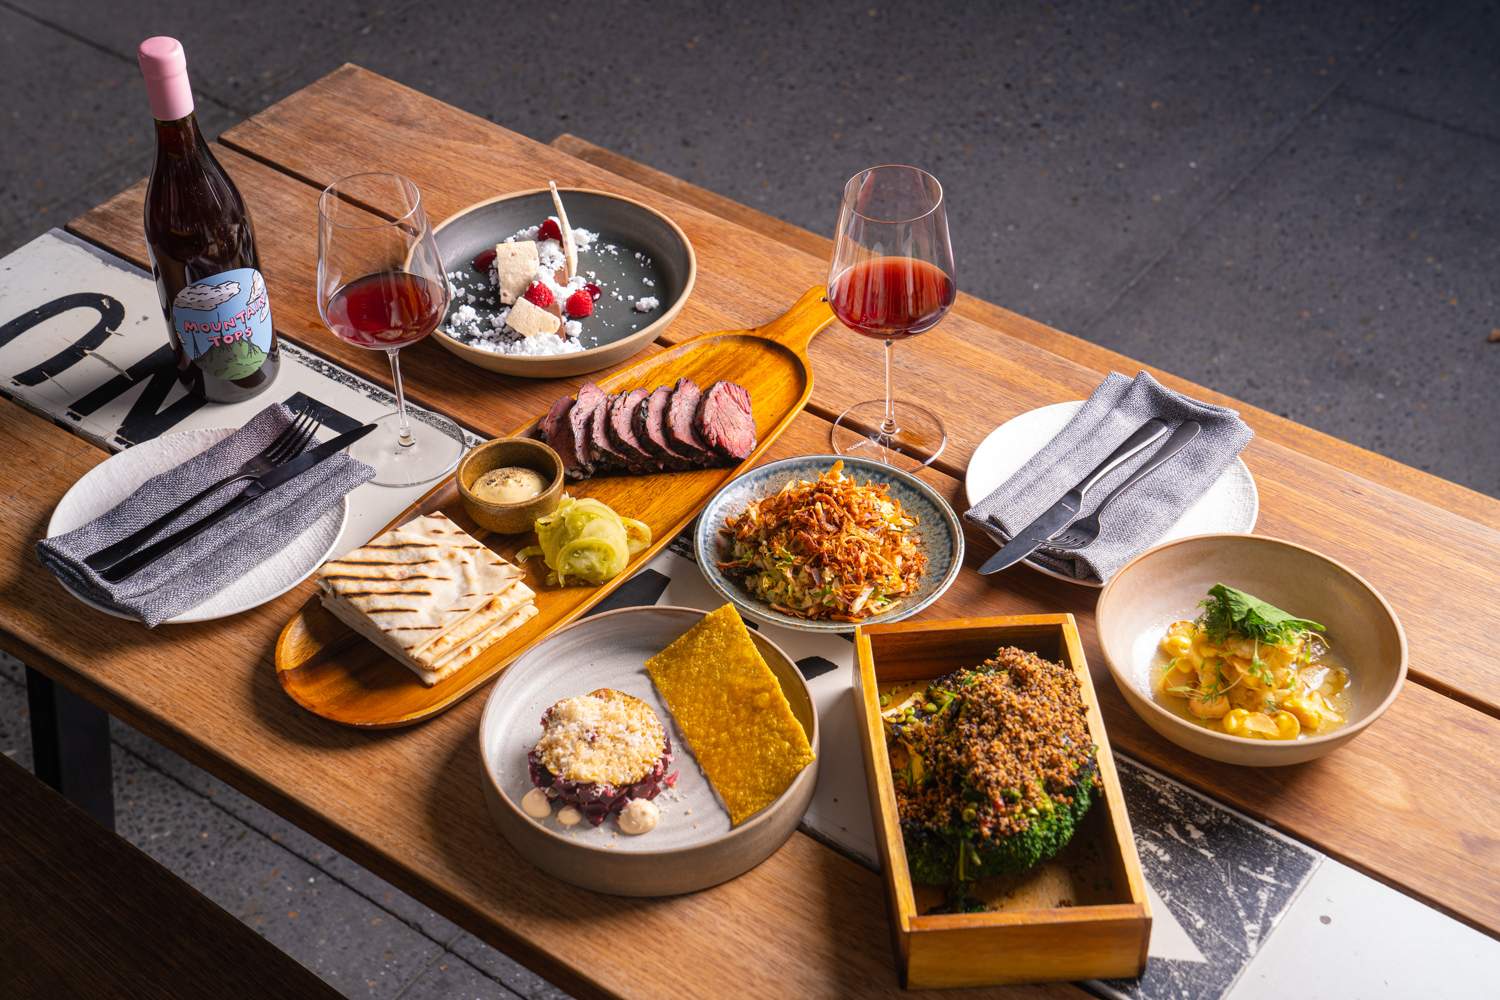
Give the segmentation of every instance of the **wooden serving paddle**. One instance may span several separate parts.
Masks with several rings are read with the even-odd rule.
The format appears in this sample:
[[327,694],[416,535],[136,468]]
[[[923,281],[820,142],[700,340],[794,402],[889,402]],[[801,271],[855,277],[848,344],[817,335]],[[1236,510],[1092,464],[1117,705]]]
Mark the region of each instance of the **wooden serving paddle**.
[[[570,495],[597,498],[620,513],[646,522],[652,530],[653,543],[630,562],[625,571],[601,586],[548,586],[540,560],[524,562],[527,583],[537,594],[537,616],[454,674],[429,689],[408,669],[359,636],[323,608],[315,591],[282,629],[275,648],[275,666],[281,686],[294,701],[315,714],[349,726],[380,728],[405,726],[427,719],[454,705],[496,675],[536,641],[573,620],[606,597],[681,532],[724,484],[755,464],[808,401],[812,384],[807,345],[834,317],[821,286],[806,292],[785,314],[760,328],[706,333],[650,356],[597,382],[607,393],[672,384],[686,376],[705,388],[722,379],[736,382],[749,391],[758,441],[753,453],[737,466],[640,475],[610,474],[566,485]],[[534,540],[534,535],[501,536],[487,533],[468,518],[451,475],[401,513],[387,528],[439,509],[508,560]],[[520,434],[532,426],[530,420],[511,434]]]

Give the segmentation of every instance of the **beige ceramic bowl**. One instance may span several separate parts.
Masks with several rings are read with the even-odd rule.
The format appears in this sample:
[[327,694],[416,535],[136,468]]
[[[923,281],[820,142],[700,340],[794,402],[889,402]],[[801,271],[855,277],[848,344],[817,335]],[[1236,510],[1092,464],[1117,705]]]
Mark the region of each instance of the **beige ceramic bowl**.
[[[515,660],[492,689],[479,724],[478,744],[483,764],[482,788],[492,818],[516,852],[555,878],[599,892],[629,896],[666,896],[698,891],[742,875],[774,852],[793,834],[812,800],[817,781],[818,759],[802,770],[773,802],[734,828],[645,671],[646,661],[703,618],[702,610],[662,605],[623,608],[586,617],[555,631]],[[612,688],[641,699],[656,712],[671,736],[679,778],[673,790],[658,799],[662,817],[658,828],[640,838],[622,835],[612,820],[595,829],[583,824],[568,830],[552,818],[532,820],[518,805],[531,784],[527,756],[541,733],[540,718],[555,701],[602,688]],[[792,659],[772,641],[753,630],[749,633],[782,689],[816,756],[821,751],[817,712],[808,686]]]
[[[518,534],[532,530],[535,520],[555,510],[559,506],[564,478],[563,462],[554,449],[542,442],[527,438],[501,438],[488,441],[471,449],[460,463],[456,473],[456,479],[461,499],[468,514],[482,527],[501,534]],[[521,466],[538,472],[547,484],[542,493],[531,499],[510,503],[493,503],[472,493],[473,484],[486,472],[509,466]]]
[[[1387,601],[1357,574],[1341,564],[1302,546],[1262,536],[1212,533],[1180,539],[1146,551],[1124,566],[1101,592],[1096,611],[1099,640],[1116,685],[1137,714],[1166,739],[1197,754],[1227,763],[1256,766],[1289,765],[1317,758],[1349,742],[1383,713],[1396,698],[1407,672],[1407,643],[1401,624]],[[1199,603],[1215,583],[1223,583],[1256,596],[1295,615],[1323,623],[1332,645],[1351,674],[1352,709],[1347,724],[1326,734],[1289,741],[1270,741],[1226,735],[1187,721],[1155,702],[1151,689],[1151,667],[1158,641],[1170,622],[1195,616]]]

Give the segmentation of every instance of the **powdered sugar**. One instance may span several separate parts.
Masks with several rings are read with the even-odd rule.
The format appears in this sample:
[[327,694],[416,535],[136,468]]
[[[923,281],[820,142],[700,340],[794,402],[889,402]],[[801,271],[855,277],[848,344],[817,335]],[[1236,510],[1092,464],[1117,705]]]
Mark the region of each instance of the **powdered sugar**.
[[576,319],[563,314],[560,328],[554,333],[539,332],[527,338],[505,324],[511,308],[499,303],[499,278],[493,260],[484,274],[470,267],[447,272],[451,303],[443,332],[467,346],[499,354],[537,356],[566,354],[587,350],[635,332],[651,321],[643,315],[657,308],[657,299],[626,298],[619,289],[633,286],[654,288],[661,278],[648,255],[603,240],[598,232],[572,226],[572,237],[579,259],[573,279],[562,283],[558,278],[565,268],[565,254],[560,240],[536,240],[541,224],[521,228],[503,239],[505,243],[528,241],[536,243],[537,259],[535,281],[550,291],[556,304],[549,310],[556,314],[567,300],[591,283],[600,287],[592,315]]

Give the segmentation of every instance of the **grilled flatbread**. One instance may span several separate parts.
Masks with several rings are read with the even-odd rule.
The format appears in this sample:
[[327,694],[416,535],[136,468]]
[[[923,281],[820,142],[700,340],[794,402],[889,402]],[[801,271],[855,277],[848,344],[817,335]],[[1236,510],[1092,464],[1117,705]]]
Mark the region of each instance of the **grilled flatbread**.
[[412,653],[437,640],[479,610],[525,573],[473,538],[440,512],[420,517],[383,534],[340,559],[325,564],[318,578],[324,592],[357,610],[401,648]]
[[491,642],[533,615],[534,592],[521,580],[525,573],[486,547],[441,513],[423,516],[380,535],[364,546],[324,566],[318,577],[324,605],[349,626],[419,674],[430,685],[453,671],[455,660],[469,661]]
[[324,594],[323,601],[325,607],[348,626],[416,673],[425,685],[432,686],[461,669],[496,642],[528,621],[538,613],[534,604],[526,603],[517,607],[506,617],[495,622],[465,643],[449,650],[445,656],[438,658],[414,657],[390,644],[382,633],[346,604],[331,600]]

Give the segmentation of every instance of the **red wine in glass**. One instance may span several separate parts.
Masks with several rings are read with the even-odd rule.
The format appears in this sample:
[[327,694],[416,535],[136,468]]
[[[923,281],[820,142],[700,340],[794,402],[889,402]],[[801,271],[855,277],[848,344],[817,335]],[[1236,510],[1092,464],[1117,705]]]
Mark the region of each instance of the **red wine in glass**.
[[443,320],[451,297],[446,274],[418,187],[408,178],[388,172],[374,171],[345,176],[327,187],[318,200],[317,298],[320,314],[331,331],[343,341],[365,349],[384,351],[390,362],[396,409],[374,421],[381,429],[352,446],[349,454],[374,468],[374,484],[406,487],[428,482],[450,472],[467,446],[464,432],[450,419],[432,411],[413,413],[407,408],[399,361],[401,349],[428,337]]
[[329,297],[326,308],[326,322],[335,335],[356,346],[373,349],[397,349],[417,342],[431,334],[443,319],[446,303],[443,291],[433,280],[404,271],[392,270],[364,276],[342,286]]
[[829,301],[839,320],[857,333],[880,340],[899,340],[927,331],[939,321],[956,300],[956,285],[946,273],[932,264],[912,258],[882,256],[856,264],[837,277],[829,291]]
[[869,457],[893,466],[920,467],[933,462],[946,446],[946,433],[938,415],[919,403],[893,397],[893,344],[934,328],[956,300],[955,268],[941,185],[929,173],[912,166],[886,165],[859,172],[846,184],[829,272],[827,299],[835,315],[854,332],[884,342],[884,398],[854,403],[839,416],[831,430],[831,444],[837,453]]

